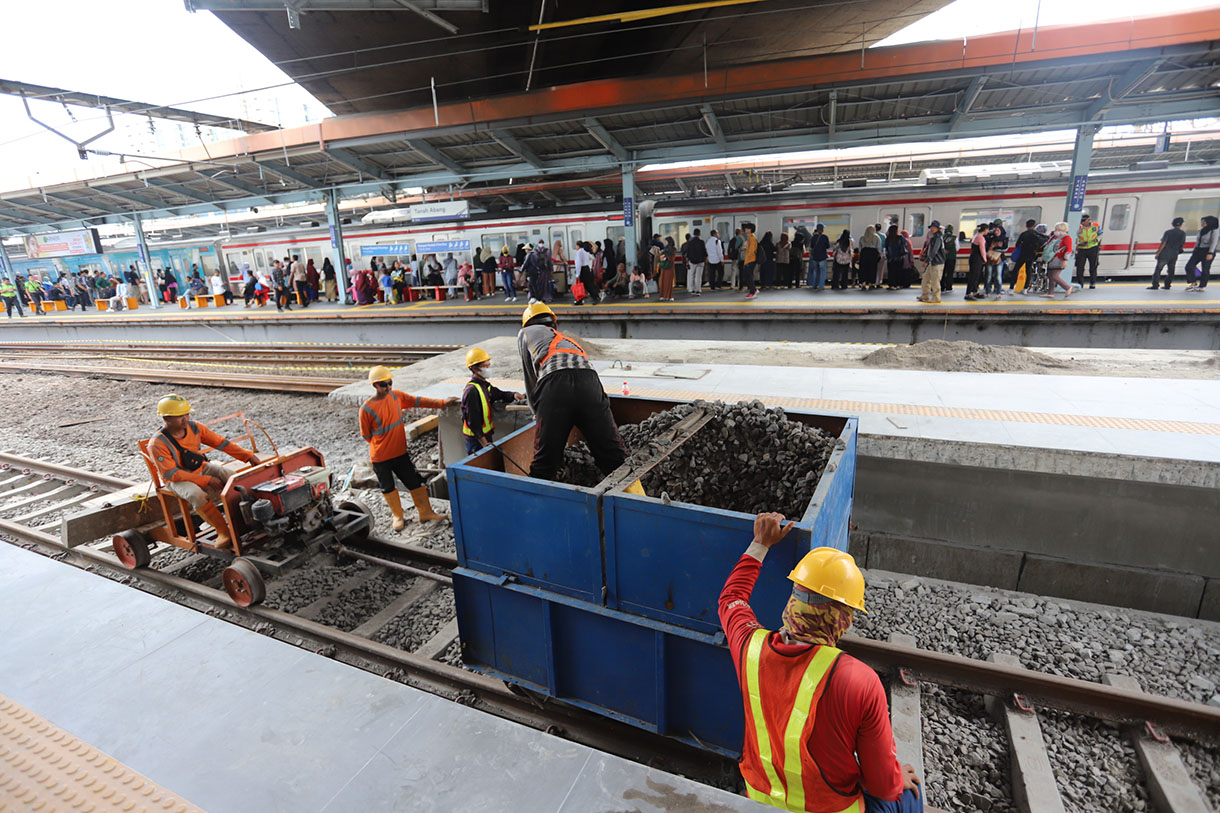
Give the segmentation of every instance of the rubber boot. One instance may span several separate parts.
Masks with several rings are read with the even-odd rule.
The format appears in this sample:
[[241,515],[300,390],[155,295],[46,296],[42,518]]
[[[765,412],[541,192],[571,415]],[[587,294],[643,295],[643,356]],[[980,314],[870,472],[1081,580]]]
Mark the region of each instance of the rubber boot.
[[449,516],[437,513],[432,509],[426,487],[420,486],[410,492],[421,521],[447,520]]
[[393,521],[392,528],[396,531],[402,530],[405,526],[401,501],[399,494],[397,490],[384,493],[383,496],[393,515]]
[[228,533],[228,527],[222,511],[217,505],[210,503],[196,511],[202,518],[216,530],[216,539],[215,546],[222,549],[231,546],[231,539]]

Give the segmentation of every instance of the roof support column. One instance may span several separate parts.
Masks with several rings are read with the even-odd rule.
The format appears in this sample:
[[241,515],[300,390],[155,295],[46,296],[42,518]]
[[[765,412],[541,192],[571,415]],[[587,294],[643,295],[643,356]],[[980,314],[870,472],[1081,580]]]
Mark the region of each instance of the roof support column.
[[141,219],[138,214],[133,214],[132,220],[135,236],[138,242],[140,271],[141,271],[148,289],[150,303],[154,309],[161,308],[160,291],[152,275],[150,254],[142,227]]
[[1087,125],[1078,129],[1072,157],[1071,169],[1063,219],[1068,225],[1070,234],[1075,234],[1073,223],[1078,223],[1080,214],[1083,208],[1092,153],[1094,137],[1099,128],[1095,125]]
[[338,197],[335,189],[328,189],[326,195],[327,213],[331,244],[335,257],[335,271],[337,284],[339,288],[339,301],[344,304],[350,304],[348,291],[349,285],[347,264],[343,242],[342,223],[338,203]]
[[15,272],[4,247],[2,238],[0,238],[0,270],[5,278],[16,284],[16,279]]
[[624,239],[624,255],[623,260],[626,273],[630,274],[637,261],[638,244],[636,238],[636,228],[635,224],[636,212],[636,190],[634,180],[634,164],[624,162],[621,166],[622,178],[622,184]]

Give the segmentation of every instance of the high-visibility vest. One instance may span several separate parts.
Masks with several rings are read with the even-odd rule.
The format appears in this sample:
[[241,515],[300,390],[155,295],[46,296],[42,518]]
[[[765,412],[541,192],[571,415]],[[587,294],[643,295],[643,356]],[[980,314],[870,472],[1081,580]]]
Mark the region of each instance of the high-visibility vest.
[[[538,364],[538,369],[541,370],[545,365],[549,359],[558,354],[569,354],[578,355],[587,358],[587,354],[579,344],[574,340],[555,330],[555,335],[550,343],[546,354]],[[558,347],[561,341],[568,342],[576,348],[574,349]]]
[[17,296],[17,290],[11,281],[5,279],[0,281],[0,297],[11,298]]
[[778,808],[805,813],[864,813],[864,799],[859,785],[844,795],[827,783],[807,747],[816,719],[817,707],[841,650],[828,646],[817,646],[797,658],[775,654],[765,642],[770,632],[760,628],[751,635],[741,662],[740,684],[742,688],[745,719],[745,737],[740,767],[749,798]]
[[[490,405],[483,387],[473,381],[467,383],[466,388],[473,387],[478,393],[483,412],[482,429],[481,436],[488,436],[494,429],[494,425],[492,421]],[[465,436],[470,437],[475,437],[474,433],[468,425],[465,419],[463,419],[462,431]]]

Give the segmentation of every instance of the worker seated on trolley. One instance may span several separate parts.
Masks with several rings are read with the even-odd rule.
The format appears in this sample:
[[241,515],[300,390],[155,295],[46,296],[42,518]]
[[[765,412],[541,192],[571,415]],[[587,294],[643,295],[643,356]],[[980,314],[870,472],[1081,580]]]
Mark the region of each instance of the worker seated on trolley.
[[223,452],[244,463],[257,464],[261,462],[256,455],[208,428],[190,419],[191,407],[185,399],[174,393],[160,399],[157,406],[158,415],[162,417],[164,425],[150,440],[148,450],[166,486],[189,504],[194,511],[216,530],[216,548],[227,548],[231,543],[222,512],[215,502],[219,500],[223,486],[235,472],[230,467],[211,461],[200,451],[201,445]]
[[755,517],[753,540],[731,572],[719,598],[719,614],[742,691],[746,732],[739,766],[750,798],[786,810],[813,813],[915,813],[923,810],[918,777],[910,765],[899,765],[883,686],[876,672],[835,647],[852,622],[854,610],[864,611],[865,580],[850,554],[824,546],[806,554],[788,577],[795,583],[778,631],[765,630],[748,603],[767,551],[791,530],[793,522],[781,527],[783,515],[766,512]]
[[492,416],[492,406],[497,403],[519,402],[525,399],[523,394],[501,390],[492,385],[487,377],[491,363],[491,357],[481,347],[472,347],[466,354],[466,366],[473,376],[463,391],[461,406],[463,420],[462,431],[465,438],[466,454],[472,454],[494,441],[494,424]]

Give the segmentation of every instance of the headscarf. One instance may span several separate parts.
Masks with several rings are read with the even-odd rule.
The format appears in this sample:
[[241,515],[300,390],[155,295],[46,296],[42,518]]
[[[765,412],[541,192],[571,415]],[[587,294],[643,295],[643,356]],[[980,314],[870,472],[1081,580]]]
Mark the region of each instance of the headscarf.
[[816,593],[794,586],[792,593],[783,611],[781,634],[786,643],[798,642],[819,645],[836,646],[838,641],[852,624],[854,612],[850,607]]

